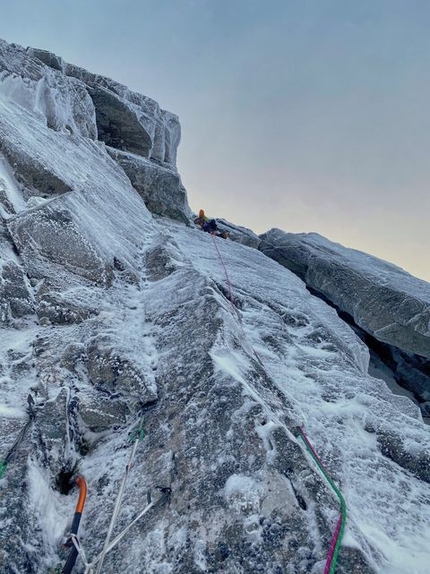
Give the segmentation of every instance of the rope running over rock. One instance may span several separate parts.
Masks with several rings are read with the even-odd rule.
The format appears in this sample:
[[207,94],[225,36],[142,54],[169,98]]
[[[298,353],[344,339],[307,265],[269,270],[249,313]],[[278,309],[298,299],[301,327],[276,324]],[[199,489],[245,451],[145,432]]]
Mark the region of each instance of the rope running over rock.
[[324,476],[336,494],[339,499],[341,507],[341,511],[334,534],[332,538],[328,554],[324,571],[324,574],[334,574],[335,572],[338,556],[342,540],[347,517],[347,510],[345,501],[342,494],[329,475],[318,455],[311,444],[302,427],[297,427],[300,437],[314,460]]
[[[331,541],[324,571],[324,574],[335,574],[337,561],[344,532],[347,516],[346,504],[342,494],[329,475],[321,460],[312,446],[302,427],[298,426],[299,435],[308,450],[326,479],[338,497],[341,505],[341,512]],[[212,238],[220,261],[223,267],[229,292],[230,303],[238,315],[238,311],[234,303],[231,285],[226,266],[223,259],[214,236],[212,234]],[[261,359],[253,347],[251,348],[259,363],[263,366]]]

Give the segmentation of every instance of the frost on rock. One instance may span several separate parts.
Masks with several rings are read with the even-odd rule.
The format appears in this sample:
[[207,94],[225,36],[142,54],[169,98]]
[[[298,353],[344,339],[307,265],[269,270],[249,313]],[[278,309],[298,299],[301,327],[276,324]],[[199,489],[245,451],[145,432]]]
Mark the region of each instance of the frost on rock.
[[0,39],[0,97],[15,102],[27,110],[37,115],[52,129],[95,139],[97,134],[96,129],[94,106],[90,97],[82,83],[72,81],[65,77],[64,73],[58,68],[45,66],[38,58],[32,57],[33,53],[15,45],[10,45]]
[[129,151],[168,165],[172,167],[176,167],[176,155],[181,135],[178,117],[170,112],[160,109],[158,103],[146,96],[133,92],[123,85],[108,78],[94,74],[76,66],[65,64],[65,71],[66,75],[78,79],[87,85],[95,105],[98,126],[101,131],[101,139],[111,146],[125,151]]
[[[322,574],[339,513],[339,502],[297,436],[297,426],[302,425],[331,476],[344,494],[349,516],[336,570],[337,574],[422,574],[427,572],[430,515],[429,428],[424,425],[418,408],[408,398],[393,395],[383,382],[368,376],[369,350],[351,328],[325,303],[310,294],[302,281],[256,249],[212,236],[178,221],[151,215],[142,199],[147,186],[161,198],[169,185],[180,187],[165,159],[152,171],[156,159],[116,150],[85,136],[48,126],[44,114],[0,92],[0,195],[2,219],[0,269],[0,458],[7,463],[0,481],[0,572],[5,573],[52,574],[63,566],[67,553],[61,545],[70,528],[78,492],[69,480],[79,472],[87,478],[88,494],[79,532],[80,543],[90,561],[103,549],[117,494],[127,468],[129,476],[113,533],[114,537],[147,507],[149,492],[154,504],[106,556],[103,573],[216,573]],[[153,101],[127,91],[125,87],[68,65],[54,55],[8,46],[9,72],[37,82],[48,69],[84,86],[101,86],[157,120],[145,127],[155,146],[166,140],[156,134],[169,119]],[[24,178],[28,158],[33,158],[48,178]],[[62,181],[66,189],[46,190],[47,181]],[[86,571],[82,559],[78,557],[75,573]],[[129,459],[134,445],[136,449],[132,466]],[[174,145],[174,120],[169,142]],[[144,436],[138,432],[143,419]]]
[[259,249],[278,260],[305,280],[308,285],[325,296],[339,308],[352,316],[357,324],[378,339],[410,352],[430,358],[430,287],[428,283],[413,277],[398,267],[367,254],[340,246],[316,234],[293,234],[274,229],[262,236],[263,241]]
[[165,166],[159,166],[150,161],[138,156],[111,149],[109,153],[119,164],[124,170],[133,186],[142,198],[150,211],[154,213],[187,222],[191,215],[187,202],[186,191],[182,184],[181,179],[177,171]]
[[[72,136],[98,140],[119,151],[148,159],[149,164],[140,164],[139,171],[147,174],[144,187],[138,180],[137,187],[150,210],[186,221],[189,211],[185,192],[176,169],[176,157],[181,135],[179,120],[176,115],[160,108],[157,102],[146,96],[130,91],[127,87],[107,78],[92,73],[65,62],[59,57],[47,51],[33,48],[24,49],[0,40],[0,104],[13,102],[29,112],[50,129]],[[35,189],[46,195],[58,194],[70,190],[62,179],[40,164],[37,155],[27,155],[23,149],[18,153],[19,140],[12,144],[6,134],[2,134],[4,139],[0,148],[29,194]],[[158,188],[153,185],[154,179],[160,183]]]
[[9,227],[14,242],[32,277],[38,280],[45,279],[45,267],[42,262],[44,260],[82,276],[96,283],[109,283],[109,273],[102,259],[94,248],[81,233],[79,229],[67,211],[56,209],[50,205],[43,209],[40,209],[24,214],[10,222]]
[[22,268],[12,260],[7,260],[2,263],[0,279],[0,308],[1,310],[0,323],[7,324],[16,319],[32,314],[34,311],[34,301],[31,295],[32,294]]
[[391,377],[415,396],[424,415],[430,415],[430,288],[429,284],[412,276],[394,265],[367,254],[333,243],[317,234],[293,234],[273,229],[261,236],[260,250],[301,277],[312,290],[334,305],[343,314],[369,346],[379,362],[385,363],[383,368],[391,372]]
[[259,237],[251,230],[247,228],[240,226],[234,224],[224,219],[217,219],[218,226],[220,230],[224,230],[228,232],[230,239],[237,242],[250,247],[258,248],[261,241]]

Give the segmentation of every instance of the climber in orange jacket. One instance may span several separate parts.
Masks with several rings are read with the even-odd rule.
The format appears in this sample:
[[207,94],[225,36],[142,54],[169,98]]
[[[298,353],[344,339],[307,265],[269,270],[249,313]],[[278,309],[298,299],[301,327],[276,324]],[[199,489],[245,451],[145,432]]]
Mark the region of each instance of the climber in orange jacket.
[[208,218],[206,217],[203,209],[201,209],[199,210],[199,214],[198,216],[194,221],[195,224],[200,226],[203,229],[205,223],[208,222]]
[[216,236],[221,237],[225,239],[229,236],[228,232],[224,230],[219,232],[216,220],[207,218],[203,209],[200,209],[198,217],[194,221],[195,224],[201,227],[202,230]]

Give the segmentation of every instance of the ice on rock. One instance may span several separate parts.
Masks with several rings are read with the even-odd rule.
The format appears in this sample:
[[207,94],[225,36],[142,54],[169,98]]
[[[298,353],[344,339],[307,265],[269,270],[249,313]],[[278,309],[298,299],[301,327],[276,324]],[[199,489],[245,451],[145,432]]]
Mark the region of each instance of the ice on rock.
[[378,339],[412,353],[430,358],[430,287],[428,283],[412,276],[394,265],[367,254],[336,244],[314,233],[308,234],[293,234],[274,229],[262,236],[261,250],[289,268],[305,280],[308,285],[323,295],[340,309],[350,315],[360,327]]
[[[78,492],[67,480],[78,471],[87,478],[88,494],[80,529],[80,542],[89,561],[103,548],[114,505],[126,468],[129,475],[113,535],[117,536],[146,507],[149,492],[156,503],[106,556],[103,572],[133,574],[139,571],[182,574],[192,572],[321,574],[339,514],[339,502],[297,438],[297,425],[303,425],[319,456],[346,499],[349,518],[336,572],[340,574],[426,574],[430,537],[429,431],[412,401],[392,394],[384,382],[368,376],[369,349],[326,303],[310,294],[301,280],[256,249],[239,243],[258,244],[252,232],[235,228],[240,241],[226,241],[184,224],[189,212],[174,163],[180,131],[176,116],[160,110],[157,103],[114,82],[70,65],[50,53],[0,44],[0,182],[2,210],[0,303],[3,321],[0,333],[0,456],[5,458],[28,420],[27,397],[32,395],[36,414],[0,481],[3,496],[0,511],[0,572],[44,574],[60,569],[66,557],[60,538],[69,531]],[[91,95],[91,89],[106,93],[147,135],[142,140],[147,158],[127,149],[127,142],[96,142],[90,128],[94,119],[88,99],[80,122],[73,104],[80,89]],[[132,466],[127,465],[135,436],[139,437]],[[105,108],[95,101],[96,123]],[[154,217],[148,207],[175,218]],[[77,559],[76,573],[85,572],[81,558]],[[136,435],[142,416],[145,436]],[[167,202],[175,206],[175,213],[166,213]]]

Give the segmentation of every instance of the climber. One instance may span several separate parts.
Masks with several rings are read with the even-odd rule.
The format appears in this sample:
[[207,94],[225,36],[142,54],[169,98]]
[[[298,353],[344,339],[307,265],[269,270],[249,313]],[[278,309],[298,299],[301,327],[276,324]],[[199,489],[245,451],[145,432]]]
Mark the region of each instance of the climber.
[[200,209],[198,217],[194,220],[194,222],[195,224],[200,226],[203,229],[204,224],[208,221],[208,218],[206,217],[203,209]]
[[217,223],[215,219],[210,219],[210,220],[206,217],[203,209],[200,209],[198,217],[194,221],[195,224],[200,226],[202,230],[216,236],[226,239],[229,237],[229,233],[224,230],[218,231],[218,227]]
[[216,220],[212,219],[205,223],[203,227],[203,230],[216,236],[221,238],[226,239],[230,236],[229,235],[228,231],[224,230],[218,230],[218,228]]
[[216,234],[217,230],[217,224],[215,219],[210,219],[212,220],[207,220],[203,225],[203,231],[213,234]]

